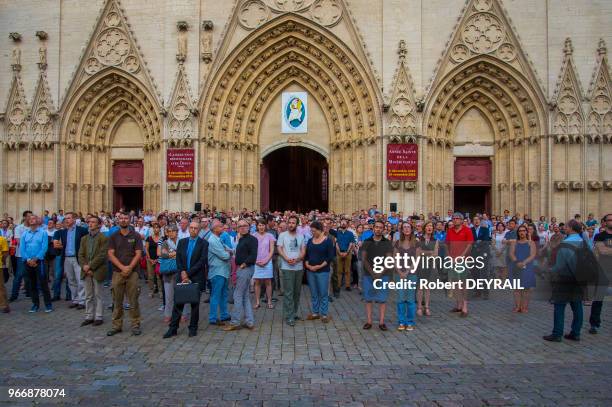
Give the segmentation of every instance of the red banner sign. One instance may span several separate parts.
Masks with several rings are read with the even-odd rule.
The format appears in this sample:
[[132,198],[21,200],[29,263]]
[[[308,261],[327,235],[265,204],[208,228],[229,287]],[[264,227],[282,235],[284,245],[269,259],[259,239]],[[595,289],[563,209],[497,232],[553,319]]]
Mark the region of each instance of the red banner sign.
[[400,181],[416,181],[418,178],[418,144],[387,144],[387,180]]
[[167,149],[167,182],[194,182],[194,173],[195,165],[194,161],[195,155],[194,149]]

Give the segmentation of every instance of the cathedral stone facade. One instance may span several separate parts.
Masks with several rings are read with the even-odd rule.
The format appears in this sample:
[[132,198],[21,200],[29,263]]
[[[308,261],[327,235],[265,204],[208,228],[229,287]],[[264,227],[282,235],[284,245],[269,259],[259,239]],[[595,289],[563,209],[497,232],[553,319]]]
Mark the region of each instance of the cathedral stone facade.
[[[565,218],[576,213],[603,213],[612,209],[612,86],[606,44],[612,42],[612,3],[586,0],[187,0],[165,1],[137,0],[0,0],[0,130],[1,134],[0,210],[14,216],[24,209],[76,210],[84,212],[123,207],[150,209],[193,209],[195,201],[222,208],[283,209],[284,195],[302,196],[301,203],[316,195],[311,205],[345,213],[372,205],[412,212],[445,211],[450,208],[516,212]],[[412,144],[418,149],[415,180],[387,179],[387,145]],[[283,134],[283,92],[303,92],[308,95],[308,131]],[[169,152],[188,151],[193,176],[177,180],[169,177]],[[320,159],[297,160],[307,152]]]

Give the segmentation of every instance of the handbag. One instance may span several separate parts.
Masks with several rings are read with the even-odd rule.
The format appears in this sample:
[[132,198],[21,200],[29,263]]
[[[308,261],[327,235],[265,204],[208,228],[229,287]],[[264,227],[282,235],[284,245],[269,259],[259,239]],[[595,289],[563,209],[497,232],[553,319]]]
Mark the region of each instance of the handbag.
[[160,258],[159,261],[159,270],[160,274],[164,275],[176,273],[177,272],[177,268],[176,259],[174,258]]
[[184,283],[177,283],[174,288],[174,300],[175,304],[179,305],[188,304],[196,304],[200,302],[200,290],[199,283],[190,282]]

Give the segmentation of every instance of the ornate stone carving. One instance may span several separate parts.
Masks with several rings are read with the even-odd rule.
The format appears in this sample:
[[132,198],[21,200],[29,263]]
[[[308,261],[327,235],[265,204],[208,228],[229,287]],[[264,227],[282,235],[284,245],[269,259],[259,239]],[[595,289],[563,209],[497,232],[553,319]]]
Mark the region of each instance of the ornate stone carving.
[[37,192],[41,190],[41,183],[35,182],[36,183],[31,183],[29,186],[30,191]]
[[40,70],[46,70],[47,66],[47,50],[46,46],[41,46],[39,49],[39,61],[37,64]]
[[48,192],[53,191],[54,183],[52,182],[45,182],[41,184],[41,190],[45,192]]
[[28,183],[24,183],[22,182],[20,183],[16,183],[15,186],[15,190],[21,192],[27,191],[28,187]]
[[19,70],[14,70],[12,82],[10,89],[6,111],[5,126],[6,141],[18,147],[21,142],[27,142],[28,137],[27,134],[28,117],[30,113],[25,94]]
[[177,182],[170,182],[166,184],[168,185],[167,186],[168,190],[173,191],[178,191],[179,189],[179,183]]
[[[607,48],[603,39],[600,39],[598,48],[597,63],[590,83],[588,92],[589,100],[589,113],[586,125],[586,132],[590,134],[612,134],[612,84],[607,57]],[[601,138],[605,141],[607,139]]]
[[270,19],[270,11],[264,2],[260,0],[249,0],[244,2],[239,11],[238,20],[243,27],[247,29],[255,29]]
[[536,181],[532,181],[528,182],[528,189],[531,191],[536,191],[540,189],[540,184]]
[[14,183],[7,183],[3,185],[5,190],[10,192],[11,191],[15,191],[15,188],[16,184]]
[[497,184],[497,186],[499,191],[504,191],[508,190],[508,184],[506,183],[501,183]]
[[579,181],[571,181],[570,184],[570,189],[575,190],[580,190],[584,189],[584,183]]
[[554,186],[556,190],[560,191],[567,190],[569,186],[569,183],[566,181],[554,181]]
[[497,49],[501,44],[505,36],[504,27],[500,20],[493,14],[483,12],[472,15],[468,20],[461,34],[463,41],[472,52],[478,53],[488,53]]
[[400,186],[401,186],[401,182],[397,181],[389,181],[389,189],[392,190],[399,190]]
[[179,63],[185,62],[187,55],[187,35],[188,25],[186,21],[178,21],[177,24],[178,33],[177,37],[177,41],[178,41],[176,58]]
[[43,41],[48,39],[48,35],[47,32],[43,31],[36,31],[35,35],[39,38],[39,40]]
[[413,181],[404,181],[403,184],[404,186],[404,190],[408,191],[412,191],[416,190],[417,186],[417,183]]
[[612,181],[604,181],[603,184],[603,189],[606,190],[612,190]]
[[9,35],[9,39],[13,40],[15,42],[20,42],[22,38],[21,34],[17,32],[10,32]]
[[208,20],[202,21],[200,38],[200,55],[202,60],[205,64],[209,64],[212,61],[213,45],[212,46],[213,39],[212,35],[214,26],[212,21]]
[[559,79],[553,98],[554,113],[553,114],[553,134],[578,134],[583,132],[583,116],[580,100],[582,99],[581,94],[581,89],[578,78],[572,58],[573,48],[571,39],[567,38],[565,42],[564,51],[564,58],[561,72]]
[[192,188],[192,182],[181,182],[179,186],[180,189],[184,191],[190,191]]
[[15,47],[12,51],[12,61],[11,66],[13,71],[20,71],[21,69],[21,51],[19,48]]
[[405,41],[401,40],[399,44],[398,55],[399,53],[399,62],[393,82],[393,90],[390,103],[390,111],[391,115],[387,132],[391,135],[404,135],[417,133],[417,124],[416,107],[414,97],[414,86],[408,68],[406,59],[407,51]]
[[588,183],[587,184],[589,189],[594,190],[598,190],[602,189],[603,185],[602,182],[598,181],[588,181]]
[[313,20],[322,25],[329,27],[337,24],[340,19],[342,15],[342,9],[336,0],[316,0],[313,4],[310,9],[311,15]]

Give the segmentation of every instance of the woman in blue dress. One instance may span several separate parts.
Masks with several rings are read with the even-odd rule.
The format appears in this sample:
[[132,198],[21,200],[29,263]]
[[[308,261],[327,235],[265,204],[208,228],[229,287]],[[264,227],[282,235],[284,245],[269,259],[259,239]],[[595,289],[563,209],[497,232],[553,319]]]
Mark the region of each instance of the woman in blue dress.
[[536,245],[529,235],[529,231],[527,226],[523,224],[517,230],[517,241],[512,241],[509,251],[509,257],[511,261],[510,274],[510,278],[520,280],[522,288],[514,291],[515,306],[512,312],[523,313],[528,313],[530,290],[536,285],[535,268],[534,260],[537,254],[537,250]]

